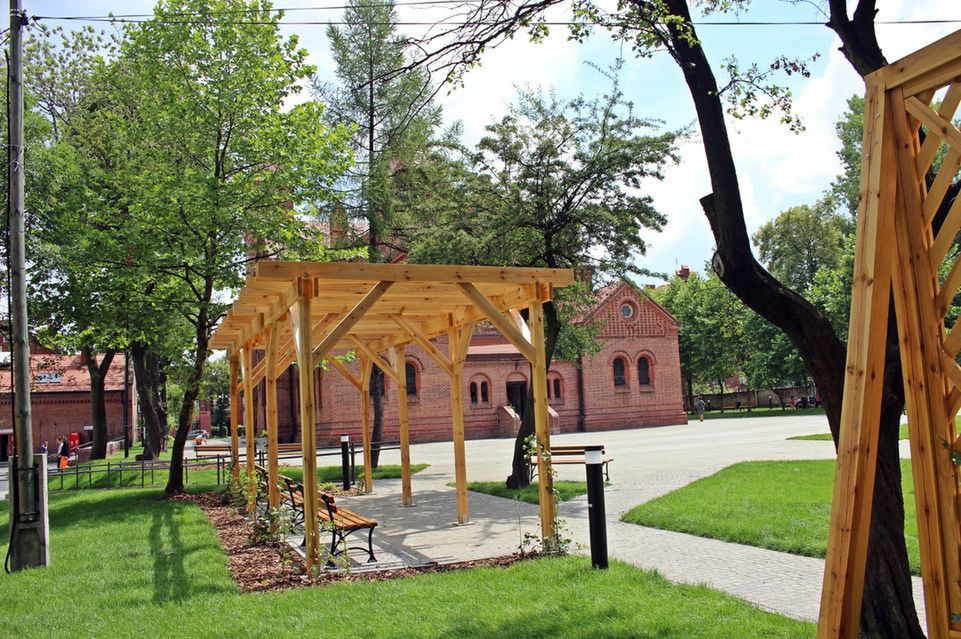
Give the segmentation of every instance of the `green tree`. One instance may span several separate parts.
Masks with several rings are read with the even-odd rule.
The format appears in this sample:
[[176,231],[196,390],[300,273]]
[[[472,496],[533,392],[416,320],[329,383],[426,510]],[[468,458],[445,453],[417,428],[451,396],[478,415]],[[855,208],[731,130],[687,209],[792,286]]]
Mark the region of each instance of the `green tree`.
[[759,259],[776,278],[799,293],[804,293],[810,288],[819,269],[836,267],[841,259],[845,234],[851,230],[845,219],[833,212],[833,198],[827,197],[813,207],[802,205],[789,208],[761,226],[752,238],[759,251]]
[[836,153],[842,164],[842,172],[831,185],[832,192],[846,208],[851,218],[855,218],[858,210],[860,183],[861,159],[861,150],[863,131],[864,97],[856,94],[847,100],[847,109],[835,124],[835,129],[843,147]]
[[[616,89],[604,99],[562,101],[553,96],[523,91],[506,116],[487,126],[487,134],[468,158],[469,165],[454,183],[447,208],[433,218],[412,240],[409,257],[412,261],[568,268],[589,267],[607,278],[622,276],[633,269],[633,259],[647,248],[639,233],[644,229],[661,229],[665,218],[655,210],[650,197],[641,194],[642,179],[660,177],[663,166],[674,159],[675,132],[648,134],[658,123],[637,117]],[[591,341],[582,337],[561,338],[565,300],[572,309],[583,303],[584,289],[558,292],[558,304],[545,304],[545,335],[548,366],[558,343],[585,345]],[[515,445],[509,486],[522,486],[530,482],[523,440],[534,432],[531,389]]]
[[[351,141],[356,164],[347,171],[342,182],[345,190],[336,210],[366,221],[366,240],[368,261],[379,262],[399,248],[394,227],[405,226],[398,204],[398,191],[404,187],[399,176],[414,169],[420,164],[440,119],[440,109],[432,103],[433,92],[422,69],[399,73],[406,63],[406,39],[396,32],[397,15],[393,0],[372,3],[367,0],[348,0],[342,26],[329,25],[327,32],[339,84],[314,82],[315,93],[328,103],[327,121],[350,126],[355,131]],[[375,366],[370,381],[370,394],[373,406],[372,441],[372,464],[378,466],[383,426],[382,390],[384,386],[383,372]]]
[[[311,101],[285,110],[284,105],[313,71],[295,37],[281,37],[278,24],[281,15],[267,1],[217,0],[161,1],[152,19],[128,29],[118,58],[109,65],[109,102],[101,110],[103,121],[113,124],[127,154],[117,172],[124,179],[125,209],[131,234],[127,237],[130,267],[151,289],[143,291],[159,306],[178,311],[191,330],[190,346],[180,363],[185,368],[183,401],[178,414],[167,493],[183,492],[183,449],[192,421],[194,403],[200,393],[210,337],[226,307],[220,292],[241,286],[248,262],[265,255],[306,255],[323,257],[316,233],[287,208],[325,199],[335,178],[347,168],[347,131],[322,124],[323,106]],[[235,20],[238,12],[251,19]],[[193,16],[189,22],[178,17],[186,14]]]

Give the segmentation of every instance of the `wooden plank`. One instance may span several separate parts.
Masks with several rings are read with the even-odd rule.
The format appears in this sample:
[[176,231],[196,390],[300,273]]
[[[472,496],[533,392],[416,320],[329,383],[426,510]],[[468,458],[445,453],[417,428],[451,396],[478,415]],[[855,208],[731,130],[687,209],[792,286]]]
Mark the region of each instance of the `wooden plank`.
[[385,360],[376,352],[365,343],[355,337],[351,336],[351,341],[357,349],[361,352],[394,382],[399,385],[401,384],[400,378],[389,362]]
[[246,454],[246,473],[245,494],[247,498],[247,513],[253,513],[256,508],[256,479],[254,467],[255,463],[255,416],[253,406],[253,386],[251,378],[252,364],[252,349],[247,345],[240,352],[240,358],[244,397],[244,414]]
[[320,558],[320,542],[318,522],[318,493],[316,463],[315,386],[313,376],[313,350],[311,340],[311,321],[310,306],[313,295],[312,285],[309,279],[302,279],[297,283],[300,294],[294,306],[289,312],[297,350],[302,450],[305,532],[306,548],[305,564],[309,575],[314,575],[321,569]]
[[449,360],[424,334],[418,327],[401,315],[391,315],[396,324],[405,332],[434,360],[449,377],[452,372],[452,366]]
[[355,377],[353,373],[349,370],[345,364],[335,357],[329,357],[324,361],[326,361],[342,374],[353,386],[359,390],[362,390],[361,386],[361,382],[359,378]]
[[546,546],[548,540],[556,539],[556,506],[553,488],[553,475],[550,458],[550,436],[547,391],[547,377],[545,331],[543,309],[543,302],[539,300],[531,303],[529,309],[530,333],[535,352],[535,361],[532,366],[532,385],[534,405],[535,436],[537,443],[537,456],[541,531],[542,539]]
[[[454,453],[455,463],[455,482],[458,524],[466,524],[469,520],[469,510],[467,490],[466,455],[463,404],[463,385],[462,374],[464,363],[466,359],[466,349],[462,348],[463,340],[461,336],[462,331],[472,332],[472,327],[451,327],[449,331],[448,344],[452,365],[451,386],[451,397]],[[455,320],[451,319],[452,325]]]
[[[267,327],[267,347],[264,360],[266,364],[265,389],[265,405],[267,433],[267,445],[268,507],[272,513],[277,511],[280,507],[279,475],[278,462],[278,419],[277,376],[276,372],[280,331],[278,326],[273,324]],[[271,517],[271,532],[276,534],[278,522]]]
[[370,412],[370,404],[369,385],[372,372],[372,366],[369,360],[362,355],[360,359],[361,385],[360,389],[361,403],[362,431],[365,493],[370,494],[373,488],[372,467],[372,447]]
[[882,178],[887,172],[896,170],[894,139],[884,90],[873,75],[869,80],[865,105],[862,173],[850,325],[834,494],[817,635],[818,639],[858,639],[875,469],[890,289],[891,249],[886,243],[893,235],[894,181]]
[[397,377],[397,387],[399,422],[402,486],[402,505],[407,506],[412,506],[410,442],[407,387],[405,365],[405,348],[401,346],[390,350],[390,360]]
[[944,199],[947,192],[961,166],[961,147],[953,147],[944,158],[938,173],[924,197],[923,212],[923,218],[926,224],[931,224]]
[[[936,136],[927,136],[921,147],[917,160],[918,172],[921,174],[926,174],[934,160],[941,142],[940,138]],[[946,120],[951,121],[961,101],[961,82],[951,85],[940,105],[937,111],[940,116]]]
[[[961,256],[956,256],[951,268],[943,284],[938,291],[936,303],[939,319],[943,320],[951,306],[954,297],[961,285]],[[961,197],[957,200],[961,203]]]
[[904,84],[905,95],[918,95],[922,94],[931,87],[941,88],[949,84],[961,81],[961,57],[947,62],[931,70]]
[[239,465],[239,425],[240,401],[238,384],[239,372],[239,354],[233,354],[229,360],[230,370],[229,374],[230,402],[230,420],[231,442],[230,450],[231,456],[231,481],[233,489],[239,489],[240,470]]
[[928,127],[928,134],[936,135],[955,149],[961,149],[961,133],[950,121],[943,118],[914,97],[905,99],[905,109],[923,124]]
[[953,244],[959,230],[961,230],[961,198],[956,198],[948,212],[929,253],[932,270],[937,271],[950,250]]
[[257,263],[256,280],[260,282],[273,280],[290,281],[297,277],[312,277],[322,280],[378,282],[473,283],[531,283],[537,281],[547,281],[559,286],[568,286],[574,283],[574,272],[570,269],[522,268],[480,266],[460,266],[399,264],[290,262],[266,260]]
[[378,282],[355,306],[348,314],[342,317],[337,325],[331,329],[314,349],[314,357],[323,358],[337,344],[377,301],[391,285],[391,282]]
[[[946,61],[957,59],[957,52],[961,47],[961,30],[942,38],[888,65],[882,69],[884,82],[889,90],[898,86],[915,80],[943,66]],[[905,90],[905,95],[911,95],[931,87],[914,87]]]
[[536,356],[534,349],[530,341],[526,340],[513,321],[506,317],[472,284],[468,283],[459,285],[466,297],[484,314],[485,318],[492,322],[495,326],[518,350],[529,362],[534,363]]
[[[913,349],[922,356],[923,367],[920,371],[915,397],[919,437],[930,437],[939,429],[944,427],[947,418],[944,402],[944,371],[941,365],[941,323],[934,306],[936,277],[926,256],[932,243],[931,230],[921,219],[925,189],[924,178],[917,173],[918,138],[907,128],[907,120],[902,114],[904,110],[913,111],[907,100],[920,104],[915,98],[905,99],[900,89],[891,90],[892,114],[898,150],[898,176],[897,183],[900,207],[897,230],[902,277],[913,278],[915,298],[906,300],[915,305],[920,348]],[[953,476],[953,463],[949,471],[944,463],[949,461],[946,448],[932,446],[921,453],[928,459],[912,460],[920,464],[932,463],[935,471],[935,483],[928,488],[933,494],[930,518],[919,518],[919,539],[922,534],[928,539],[920,544],[935,548],[940,547],[943,559],[939,566],[930,561],[925,591],[931,590],[935,607],[927,611],[929,639],[947,638],[950,616],[961,611],[961,590],[947,578],[953,566],[956,573],[958,566],[958,544],[956,507],[954,491],[946,492],[944,480]],[[938,552],[933,549],[933,558],[937,558]]]

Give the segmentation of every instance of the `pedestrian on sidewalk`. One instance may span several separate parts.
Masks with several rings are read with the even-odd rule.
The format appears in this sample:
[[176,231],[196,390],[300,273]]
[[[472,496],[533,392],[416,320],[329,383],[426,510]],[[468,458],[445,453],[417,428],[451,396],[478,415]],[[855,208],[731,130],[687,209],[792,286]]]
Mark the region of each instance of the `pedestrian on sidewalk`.
[[698,397],[696,404],[696,409],[699,417],[699,421],[704,422],[704,414],[706,406],[704,401],[702,397]]

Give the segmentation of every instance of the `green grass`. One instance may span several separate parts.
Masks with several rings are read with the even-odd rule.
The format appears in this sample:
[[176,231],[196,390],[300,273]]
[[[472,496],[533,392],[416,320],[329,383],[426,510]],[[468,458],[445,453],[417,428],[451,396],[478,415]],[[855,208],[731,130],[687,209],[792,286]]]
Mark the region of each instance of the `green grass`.
[[[539,504],[538,482],[534,482],[521,490],[508,489],[503,481],[487,481],[485,482],[468,482],[468,490],[509,499],[517,499],[526,503]],[[558,501],[566,501],[587,493],[586,482],[578,481],[555,481],[553,485],[556,492]]]
[[[767,613],[708,588],[676,585],[654,574],[614,562],[608,571],[592,570],[587,558],[573,557],[525,561],[508,568],[489,568],[436,574],[376,583],[350,583],[264,594],[239,594],[225,566],[226,558],[214,531],[196,505],[182,501],[159,501],[157,490],[90,491],[52,496],[50,504],[52,566],[0,578],[0,608],[3,612],[3,635],[22,639],[77,636],[115,638],[142,637],[147,628],[151,637],[326,637],[355,634],[386,639],[434,639],[444,637],[483,639],[585,638],[740,639],[747,637],[798,639],[814,636],[813,625]],[[6,541],[6,507],[0,508],[0,540]]]
[[[736,464],[661,497],[631,509],[621,517],[626,522],[815,557],[825,557],[835,470],[834,460],[749,462]],[[918,575],[920,566],[913,482],[909,460],[902,460],[902,481],[905,505],[905,533],[911,570]]]
[[[741,418],[791,416],[820,415],[825,415],[824,408],[814,408],[800,409],[788,408],[783,410],[779,407],[769,408],[758,407],[750,410],[744,409],[726,409],[723,413],[718,410],[705,411],[704,420]],[[698,417],[696,412],[689,412],[688,417],[690,421],[697,421]]]
[[[318,483],[335,483],[339,484],[342,480],[342,466],[324,466],[317,468]],[[371,470],[373,480],[394,479],[401,478],[401,465],[381,465],[377,468]],[[279,473],[301,482],[303,478],[303,471],[301,467],[280,466]],[[429,464],[411,464],[411,473],[415,474],[427,468]],[[363,482],[363,466],[357,466],[357,482]]]
[[[821,441],[832,441],[832,437],[830,433],[818,433],[820,434],[801,435],[789,437],[788,440],[798,440]],[[909,438],[908,425],[906,424],[901,424],[899,432],[899,440],[906,440]]]

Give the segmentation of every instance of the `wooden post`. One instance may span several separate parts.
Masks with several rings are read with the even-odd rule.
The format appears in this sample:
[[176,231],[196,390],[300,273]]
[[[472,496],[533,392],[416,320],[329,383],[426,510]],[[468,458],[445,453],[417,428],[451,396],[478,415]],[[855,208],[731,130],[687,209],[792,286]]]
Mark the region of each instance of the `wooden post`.
[[252,364],[252,349],[250,343],[241,349],[241,369],[243,381],[244,403],[245,443],[246,462],[245,466],[246,476],[244,489],[247,500],[247,513],[254,513],[256,506],[256,481],[254,468],[255,464],[255,417],[253,405],[253,387],[251,378]]
[[[268,463],[267,467],[268,479],[268,504],[271,512],[275,512],[280,506],[279,474],[278,467],[278,426],[277,381],[278,374],[277,367],[280,330],[280,325],[272,324],[267,329],[266,367],[265,382],[265,411],[266,415]],[[276,532],[276,521],[272,525],[271,533]]]
[[535,354],[535,360],[532,367],[532,384],[534,404],[535,434],[537,442],[537,454],[540,513],[542,540],[547,540],[556,537],[556,507],[553,491],[553,475],[550,459],[550,444],[549,419],[547,395],[547,380],[544,319],[543,312],[543,301],[546,297],[543,284],[537,283],[538,299],[529,305],[529,315],[531,334],[531,340]]
[[410,452],[407,386],[406,381],[405,358],[405,349],[403,345],[389,351],[389,359],[397,375],[400,442],[402,481],[402,505],[407,506],[412,506],[411,472]]
[[362,424],[363,458],[364,462],[364,479],[365,493],[370,494],[373,488],[372,467],[370,404],[369,384],[372,371],[372,363],[365,357],[361,355],[360,360],[361,377],[362,383],[360,389]]
[[[469,336],[472,331],[472,325],[458,329],[451,326],[448,332],[449,343],[448,347],[452,366],[451,383],[451,395],[454,455],[455,459],[455,477],[458,524],[466,524],[469,520],[469,512],[467,492],[466,457],[462,388],[462,371],[466,357],[467,347],[462,331],[467,331],[468,337],[466,341],[469,345]],[[449,322],[453,325],[453,317]]]
[[231,482],[234,489],[239,488],[239,436],[238,432],[239,426],[240,401],[239,392],[239,355],[233,353],[229,356],[230,370],[230,417],[231,439]]
[[306,561],[307,573],[313,575],[320,567],[320,540],[318,522],[318,492],[316,466],[315,394],[313,379],[313,350],[311,342],[311,300],[313,296],[312,281],[308,278],[298,278],[297,283],[299,295],[290,314],[298,365],[302,448]]

